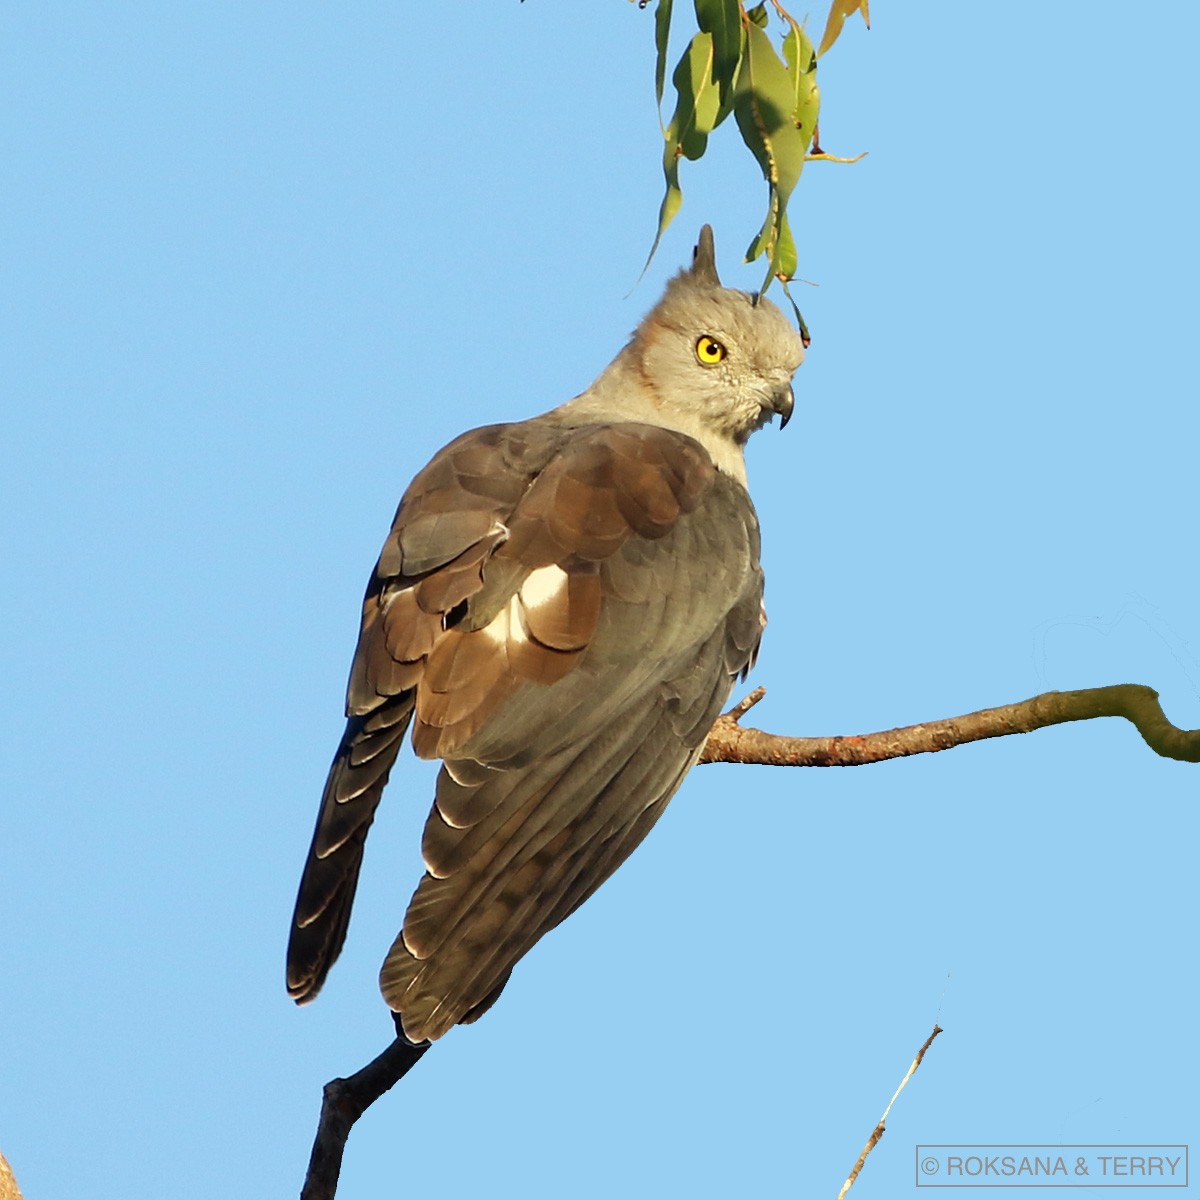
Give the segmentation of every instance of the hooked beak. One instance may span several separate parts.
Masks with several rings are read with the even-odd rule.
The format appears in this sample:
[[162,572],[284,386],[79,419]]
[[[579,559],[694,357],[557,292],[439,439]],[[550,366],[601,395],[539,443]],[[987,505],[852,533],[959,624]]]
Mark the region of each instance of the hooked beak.
[[790,384],[786,384],[775,393],[770,404],[770,410],[780,416],[780,427],[781,431],[788,423],[794,410],[794,394]]

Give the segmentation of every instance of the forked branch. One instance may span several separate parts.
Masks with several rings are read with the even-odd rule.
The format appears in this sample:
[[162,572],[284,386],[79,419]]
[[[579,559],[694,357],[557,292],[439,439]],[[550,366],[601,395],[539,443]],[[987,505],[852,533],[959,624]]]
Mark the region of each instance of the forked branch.
[[414,1045],[402,1036],[398,1037],[369,1064],[350,1077],[335,1079],[325,1086],[319,1123],[300,1200],[332,1200],[336,1192],[345,1146],[353,1125],[369,1106],[399,1081],[416,1063],[429,1047],[428,1043]]

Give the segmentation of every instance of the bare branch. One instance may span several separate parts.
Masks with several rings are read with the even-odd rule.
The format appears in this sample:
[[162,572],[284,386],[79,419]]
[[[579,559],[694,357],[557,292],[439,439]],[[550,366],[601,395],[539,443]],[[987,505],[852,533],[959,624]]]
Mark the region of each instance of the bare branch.
[[867,1157],[882,1137],[886,1128],[886,1120],[899,1095],[920,1065],[926,1052],[934,1040],[943,1030],[935,1024],[933,1031],[920,1048],[908,1070],[892,1097],[840,1191],[836,1200],[843,1200],[860,1173]]
[[336,1192],[345,1145],[352,1127],[365,1110],[404,1076],[429,1048],[429,1043],[414,1045],[405,1038],[397,1037],[390,1046],[369,1064],[350,1077],[334,1079],[325,1086],[319,1123],[300,1200],[332,1200]]
[[1151,749],[1162,756],[1186,762],[1200,762],[1200,730],[1181,730],[1166,719],[1155,691],[1143,685],[1125,684],[1066,692],[1047,692],[1020,702],[942,720],[863,735],[824,737],[788,737],[741,726],[738,722],[745,711],[739,704],[716,720],[700,761],[786,766],[856,766],[923,753],[931,753],[975,741],[1031,731],[1053,725],[1102,717],[1123,717],[1133,723]]

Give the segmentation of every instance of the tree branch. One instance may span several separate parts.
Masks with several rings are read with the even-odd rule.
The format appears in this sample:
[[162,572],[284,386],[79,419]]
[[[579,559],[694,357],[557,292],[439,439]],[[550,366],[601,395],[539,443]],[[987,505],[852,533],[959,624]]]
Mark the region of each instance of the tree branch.
[[932,722],[862,735],[823,737],[789,737],[740,726],[740,718],[766,693],[760,687],[715,721],[700,761],[786,766],[856,766],[923,753],[930,753],[989,738],[1029,732],[1049,726],[1100,717],[1123,717],[1133,723],[1149,747],[1161,756],[1187,762],[1200,762],[1200,730],[1181,730],[1166,719],[1154,689],[1135,683],[1065,692],[1047,692],[1024,701]]
[[[787,766],[855,766],[945,749],[989,738],[1028,732],[1056,724],[1118,715],[1132,722],[1153,751],[1167,758],[1200,763],[1200,731],[1183,731],[1167,721],[1154,690],[1142,685],[1124,684],[1069,692],[1047,692],[1024,701],[943,720],[863,735],[811,738],[776,735],[739,725],[742,717],[766,695],[764,687],[756,688],[715,721],[700,761]],[[383,1053],[356,1074],[326,1084],[319,1124],[301,1200],[333,1200],[344,1150],[352,1126],[367,1108],[404,1076],[429,1047],[397,1038]],[[882,1130],[880,1123],[846,1183],[849,1188]],[[909,1077],[937,1033],[936,1027],[909,1071]]]
[[334,1079],[325,1086],[319,1123],[300,1200],[332,1200],[336,1192],[345,1145],[354,1124],[363,1112],[409,1071],[429,1048],[429,1042],[416,1045],[399,1035],[382,1053],[366,1066],[350,1077]]

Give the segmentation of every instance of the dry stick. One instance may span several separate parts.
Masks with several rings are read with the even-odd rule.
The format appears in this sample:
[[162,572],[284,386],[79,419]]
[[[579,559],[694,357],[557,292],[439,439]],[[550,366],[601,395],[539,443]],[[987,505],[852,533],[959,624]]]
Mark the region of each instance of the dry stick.
[[362,1113],[411,1069],[429,1047],[429,1043],[414,1045],[405,1038],[399,1037],[376,1058],[352,1076],[333,1080],[325,1086],[319,1123],[300,1200],[333,1200],[337,1187],[345,1145],[352,1127]]
[[700,761],[785,766],[855,766],[923,753],[936,752],[975,741],[1031,731],[1053,725],[1102,717],[1122,716],[1134,724],[1150,748],[1163,757],[1200,763],[1200,730],[1182,730],[1167,721],[1154,690],[1143,685],[1123,684],[1068,692],[1047,692],[1020,702],[943,720],[857,736],[813,737],[787,737],[740,726],[739,718],[765,694],[760,687],[715,722]]
[[838,1194],[837,1200],[843,1200],[857,1178],[869,1154],[882,1137],[885,1131],[887,1118],[896,1100],[921,1063],[926,1052],[934,1040],[943,1030],[935,1024],[933,1031],[922,1045],[863,1149],[859,1157]]
[[[1056,724],[1105,716],[1123,716],[1135,725],[1151,749],[1164,757],[1200,763],[1200,732],[1177,729],[1164,716],[1155,691],[1142,685],[1127,684],[1069,692],[1048,692],[1024,701],[940,721],[859,736],[808,738],[780,736],[741,726],[738,722],[766,693],[758,687],[715,721],[700,761],[790,766],[854,766],[940,750],[988,738],[1026,732]],[[326,1085],[320,1120],[302,1200],[333,1200],[345,1143],[354,1121],[380,1096],[398,1081],[414,1063],[413,1048],[398,1041],[355,1075]],[[882,1122],[847,1183],[849,1187],[882,1130]],[[928,1041],[911,1069],[919,1063]]]

